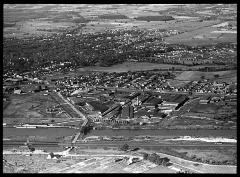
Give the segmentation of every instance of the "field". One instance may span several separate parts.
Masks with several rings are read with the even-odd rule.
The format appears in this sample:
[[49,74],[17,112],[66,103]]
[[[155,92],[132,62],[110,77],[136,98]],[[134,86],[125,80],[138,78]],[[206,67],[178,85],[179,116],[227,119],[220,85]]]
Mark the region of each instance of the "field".
[[193,159],[202,159],[203,162],[213,162],[213,161],[222,163],[228,161],[233,163],[235,162],[236,164],[236,147],[228,148],[220,147],[216,148],[211,148],[207,147],[209,148],[175,148],[174,150],[179,153],[186,154],[187,157]]
[[191,81],[184,81],[172,79],[168,81],[169,85],[175,87],[185,87],[183,86],[190,82]]
[[[61,5],[36,5],[30,4],[23,6],[19,5],[14,7],[14,6],[5,5],[4,12],[4,37],[15,37],[20,38],[39,35],[49,35],[53,33],[57,33],[62,30],[65,31],[69,28],[76,26],[80,23],[88,22],[77,12],[76,13],[67,11],[69,9],[75,9],[76,7],[70,5],[70,7],[62,8]],[[13,23],[16,25],[8,25]]]
[[[199,163],[198,162],[194,163],[191,161],[187,161],[180,159],[176,157],[171,157],[171,159],[175,161],[177,163],[187,167],[191,169],[199,171],[203,173],[221,174],[224,173],[224,174],[229,173],[236,173],[237,168],[236,166],[220,165],[211,165]],[[200,152],[202,150],[198,148],[197,148]],[[165,153],[166,152],[163,150],[160,150],[165,152],[162,153]],[[181,155],[184,156],[182,155],[187,154],[185,153]],[[161,153],[159,153],[160,155],[161,157]],[[186,150],[187,152],[187,149]]]
[[47,155],[35,155],[31,156],[19,155],[3,155],[3,159],[7,160],[8,163],[15,164],[12,167],[6,164],[7,163],[3,164],[3,173],[38,173],[38,172],[47,168],[51,168],[53,166],[59,165],[59,169],[62,168],[72,165],[80,162],[84,160],[80,159],[70,159],[62,160],[60,164],[60,166],[56,159],[47,159]]
[[137,71],[144,71],[158,69],[165,69],[172,68],[173,66],[176,68],[188,68],[187,66],[181,65],[177,65],[163,64],[159,64],[144,62],[124,62],[124,63],[111,66],[112,67],[100,67],[96,66],[90,67],[86,67],[78,69],[78,71],[91,71],[108,72],[114,72],[121,73],[119,72]]
[[[122,62],[124,63],[113,65],[108,67],[92,66],[88,67],[84,67],[77,69],[77,73],[85,73],[94,71],[97,72],[118,72],[116,73],[124,72],[133,71],[131,72],[138,71],[145,71],[159,69],[168,70],[172,71],[171,70],[174,66],[175,70],[182,69],[180,70],[197,69],[206,67],[210,67],[210,65],[206,65],[188,66],[182,65],[166,64],[162,64],[146,62]],[[175,78],[175,82],[176,81],[178,80],[180,85],[184,83],[186,82],[184,81],[189,81],[200,78],[203,74],[207,79],[209,75],[211,80],[213,78],[215,74],[219,74],[220,77],[217,79],[221,80],[225,79],[227,81],[230,79],[234,81],[236,78],[236,69],[231,71],[207,72],[191,71],[178,72],[179,76]],[[76,75],[76,72],[69,72],[68,76],[69,75]],[[52,77],[55,77],[59,74],[57,74]],[[208,74],[211,73],[211,75]]]
[[48,113],[46,112],[46,108],[59,105],[58,104],[57,102],[48,95],[46,96],[42,94],[45,94],[41,92],[39,93],[30,93],[21,95],[17,95],[15,94],[10,96],[11,102],[4,110],[3,113],[3,117],[6,118],[17,118],[28,119],[33,118],[37,119],[46,118],[56,118],[54,117],[61,118],[67,118],[67,117],[64,113],[56,115],[55,113]]
[[[79,33],[85,33],[102,32],[108,29],[129,29],[133,27],[137,27],[141,29],[157,29],[176,30],[182,33],[174,36],[167,37],[165,42],[172,43],[181,43],[189,45],[204,44],[209,44],[219,42],[236,42],[236,34],[224,33],[215,33],[218,29],[214,25],[222,24],[222,20],[200,20],[201,17],[209,13],[204,6],[200,7],[196,7],[195,5],[186,5],[185,8],[179,9],[178,5],[154,4],[125,5],[119,4],[101,4],[95,5],[87,4],[44,5],[31,4],[27,5],[4,5],[4,36],[9,37],[28,37],[32,35],[48,35],[76,27],[80,24],[86,25],[85,27],[77,29]],[[173,17],[174,19],[167,21],[150,21],[153,20],[162,20],[162,17],[166,19],[169,17]],[[138,21],[142,19],[147,21]]]
[[[168,120],[166,119],[161,122],[161,124],[163,127],[167,127],[166,126],[170,129],[181,129],[196,129],[194,130],[201,129],[214,129],[214,127],[219,126],[221,126],[215,120],[211,119],[210,120],[203,118],[201,118],[201,116],[203,117],[203,113],[199,115],[199,113],[197,116],[192,113],[189,113],[189,115],[185,114],[180,117],[181,118],[168,119]],[[207,115],[205,114],[204,114],[205,117]],[[194,117],[195,116],[197,117]]]
[[165,167],[161,166],[158,166],[142,173],[166,173],[170,174],[173,173],[177,173],[175,171]]
[[[213,72],[209,72],[191,71],[185,71],[178,75],[175,79],[175,80],[188,81],[201,80],[201,77],[204,76],[206,80],[207,79],[211,79],[210,80],[214,79],[214,80],[219,80],[227,82],[236,81],[237,77],[237,70],[231,70],[227,71],[223,71]],[[217,73],[219,76],[219,78],[215,79],[214,77]]]
[[220,108],[222,107],[216,105],[216,104],[211,103],[209,104],[198,104],[193,107],[190,111],[192,112],[205,113],[211,113],[209,114],[213,113],[212,114],[216,113],[216,111]]
[[214,31],[218,29],[217,28],[212,26],[221,22],[217,20],[216,21],[200,22],[183,22],[184,26],[183,25],[183,29],[181,25],[176,24],[176,29],[179,30],[184,31],[184,33],[169,37],[166,38],[166,42],[169,43],[175,43],[188,45],[192,46],[201,45],[215,44],[219,42],[237,42],[236,39],[237,41],[236,33],[214,33]]
[[[153,168],[158,171],[158,173],[172,173],[176,172],[166,167],[161,167],[155,168],[157,165],[147,161],[139,161],[135,163],[128,165],[126,159],[123,157],[114,157],[114,154],[123,154],[120,152],[114,152],[111,150],[102,150],[97,152],[97,153],[93,150],[88,149],[86,153],[81,153],[82,157],[64,157],[59,159],[47,159],[47,154],[37,155],[39,154],[33,154],[32,156],[22,155],[5,154],[3,157],[4,161],[3,167],[4,169],[4,173],[39,173],[37,172],[44,173],[141,173],[145,171],[148,173],[152,172],[148,170]],[[113,157],[103,157],[104,154],[108,155],[113,153]],[[90,154],[92,155],[96,153],[96,158],[87,156]],[[115,159],[122,159],[116,163]],[[97,157],[97,156],[100,153],[102,157]],[[26,150],[24,151],[21,152],[26,152]]]

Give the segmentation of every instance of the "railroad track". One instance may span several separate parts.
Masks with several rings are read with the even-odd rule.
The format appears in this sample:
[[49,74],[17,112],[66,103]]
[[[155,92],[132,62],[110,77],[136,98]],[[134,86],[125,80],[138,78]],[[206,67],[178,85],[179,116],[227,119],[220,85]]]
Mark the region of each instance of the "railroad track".
[[[31,144],[33,146],[41,146],[52,147],[59,146],[59,142],[49,142],[45,141],[47,142],[41,141],[37,141],[36,142],[32,142],[28,143]],[[22,146],[26,145],[26,141],[3,141],[3,147],[12,146]]]
[[[64,146],[68,147],[73,146],[93,146],[104,147],[109,146],[114,147],[118,147],[123,144],[126,143],[130,145],[130,146],[143,147],[161,147],[165,146],[174,147],[172,146],[181,147],[188,147],[186,146],[193,147],[199,146],[204,147],[220,147],[218,146],[225,147],[233,147],[237,145],[235,144],[206,144],[208,143],[202,144],[180,144],[166,143],[156,144],[152,144],[145,142],[140,143],[138,142],[121,141],[113,142],[82,142],[70,143],[66,143],[46,141],[35,141],[28,143],[34,146]],[[3,146],[21,146],[25,145],[26,141],[13,141],[9,140],[7,141],[3,141]]]

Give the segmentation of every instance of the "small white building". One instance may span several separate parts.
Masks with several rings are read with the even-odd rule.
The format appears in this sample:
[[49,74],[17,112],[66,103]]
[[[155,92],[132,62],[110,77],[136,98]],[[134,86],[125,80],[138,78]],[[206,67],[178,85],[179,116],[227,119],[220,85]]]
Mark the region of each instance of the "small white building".
[[21,94],[22,92],[22,90],[18,89],[16,90],[14,90],[14,94]]

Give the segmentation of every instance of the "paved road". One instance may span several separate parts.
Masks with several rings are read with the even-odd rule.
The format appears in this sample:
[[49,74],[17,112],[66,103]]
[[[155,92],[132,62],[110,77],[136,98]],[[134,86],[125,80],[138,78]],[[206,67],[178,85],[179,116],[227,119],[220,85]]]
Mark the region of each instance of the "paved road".
[[57,92],[57,95],[64,100],[66,104],[68,104],[79,116],[80,114],[80,117],[84,118],[82,119],[87,119],[85,115],[80,112],[76,107],[73,106],[75,105],[73,105],[66,99],[62,96],[60,92]]
[[[67,103],[78,115],[84,119],[84,121],[82,125],[80,126],[82,127],[86,126],[88,122],[89,121],[87,117],[77,109],[75,109],[77,108],[66,99],[62,96],[60,92],[57,92],[57,95]],[[72,139],[72,143],[76,143],[76,142],[81,134],[79,131],[75,136],[73,140]]]

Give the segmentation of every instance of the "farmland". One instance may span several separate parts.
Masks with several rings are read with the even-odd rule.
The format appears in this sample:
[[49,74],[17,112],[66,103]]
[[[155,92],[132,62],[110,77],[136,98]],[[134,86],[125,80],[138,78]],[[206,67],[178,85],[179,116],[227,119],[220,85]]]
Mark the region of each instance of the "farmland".
[[[170,43],[174,43],[183,44],[194,46],[199,45],[203,45],[216,44],[220,42],[236,42],[236,34],[230,34],[213,33],[214,30],[216,30],[216,28],[214,28],[210,25],[218,24],[220,22],[213,21],[211,24],[210,22],[204,26],[196,26],[196,29],[192,28],[188,31],[187,26],[186,27],[184,33],[174,36],[166,38],[166,42]],[[177,29],[179,28],[177,27],[176,27]],[[197,24],[192,24],[195,25]]]
[[[117,73],[121,72],[136,71],[144,71],[158,69],[166,69],[173,68],[171,67],[175,65],[165,64],[158,64],[143,62],[124,62],[124,63],[111,66],[112,67],[100,67],[96,66],[90,67],[86,67],[78,69],[80,71],[93,71],[110,72],[117,72]],[[182,68],[184,69],[188,67],[183,65],[181,65],[183,66],[179,65],[175,67],[178,68]]]
[[[189,9],[185,8],[179,9],[177,5],[162,6],[161,4],[152,6],[153,5],[131,5],[127,6],[121,5],[102,5],[95,6],[91,5],[75,5],[69,4],[65,6],[59,5],[40,5],[38,6],[34,5],[12,6],[4,5],[8,8],[4,8],[4,32],[6,36],[25,37],[32,35],[40,35],[45,34],[50,36],[53,32],[57,32],[59,29],[66,30],[70,29],[74,26],[81,24],[85,24],[86,26],[79,30],[83,32],[83,33],[102,32],[107,29],[124,28],[129,28],[133,27],[158,29],[159,28],[169,30],[173,29],[184,33],[172,36],[166,38],[166,42],[173,43],[180,43],[189,45],[204,44],[211,44],[219,42],[236,42],[236,34],[231,34],[211,33],[217,30],[217,27],[213,26],[219,24],[223,21],[214,19],[202,20],[206,14],[202,13],[198,13],[200,9],[196,8],[193,4]],[[52,32],[43,31],[42,28],[48,30],[52,30]],[[199,8],[205,9],[205,7],[203,6]],[[167,9],[171,9],[168,12]]]
[[226,163],[236,163],[236,147],[230,148],[225,148],[221,147],[217,148],[211,148],[207,147],[209,148],[175,148],[174,151],[178,152],[178,153],[186,156],[187,158],[192,159],[201,159],[202,162],[211,162],[211,164],[214,160],[217,164]]
[[[226,81],[231,81],[229,80],[230,78],[233,82],[235,80],[236,82],[236,70],[231,70],[227,71],[223,71],[213,72],[209,72],[191,71],[185,71],[179,74],[175,79],[178,80],[183,81],[187,81],[200,80],[203,76],[205,79]],[[219,77],[217,78],[214,77],[214,75],[219,75]]]
[[3,111],[4,121],[9,124],[24,123],[37,123],[41,120],[46,122],[45,123],[57,122],[61,122],[70,117],[64,112],[66,111],[70,112],[69,111],[67,105],[61,105],[63,112],[54,112],[52,113],[46,112],[46,109],[50,107],[58,106],[59,104],[54,97],[50,97],[47,95],[42,94],[44,93],[31,94],[33,93],[27,93],[29,94],[17,95],[13,95],[10,97],[11,101]]

